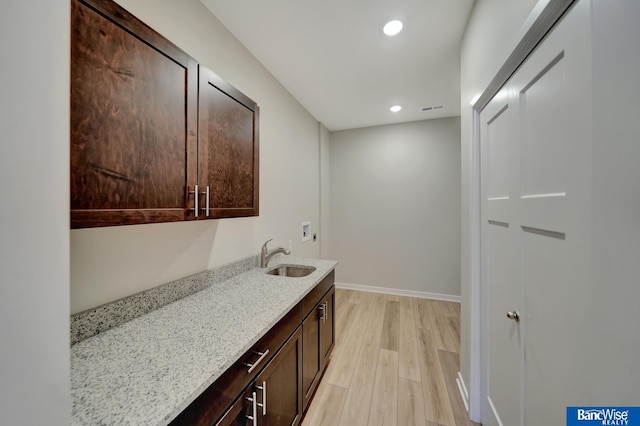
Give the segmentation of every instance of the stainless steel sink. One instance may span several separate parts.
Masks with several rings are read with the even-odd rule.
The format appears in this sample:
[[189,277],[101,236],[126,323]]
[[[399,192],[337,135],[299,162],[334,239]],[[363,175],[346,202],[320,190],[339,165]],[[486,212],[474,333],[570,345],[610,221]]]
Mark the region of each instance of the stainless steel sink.
[[312,273],[316,268],[311,266],[293,265],[280,265],[266,271],[266,274],[278,276],[295,277],[303,277],[308,275]]

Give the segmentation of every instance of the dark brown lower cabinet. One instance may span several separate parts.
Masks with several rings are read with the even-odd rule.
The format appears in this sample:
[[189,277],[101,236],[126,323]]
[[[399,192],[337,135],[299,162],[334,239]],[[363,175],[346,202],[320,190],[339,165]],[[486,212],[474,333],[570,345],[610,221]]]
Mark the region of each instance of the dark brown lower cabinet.
[[335,287],[332,287],[321,299],[304,320],[302,328],[303,338],[303,375],[304,409],[306,409],[312,398],[318,386],[323,373],[328,363],[335,341],[334,310]]
[[242,425],[247,426],[294,426],[300,423],[327,366],[335,340],[334,320],[335,272],[331,271],[293,308],[193,402],[171,422],[172,426]]
[[217,424],[221,426],[241,425],[280,426],[294,426],[299,424],[302,416],[302,331],[300,328],[295,332],[245,392],[236,400],[232,406]]

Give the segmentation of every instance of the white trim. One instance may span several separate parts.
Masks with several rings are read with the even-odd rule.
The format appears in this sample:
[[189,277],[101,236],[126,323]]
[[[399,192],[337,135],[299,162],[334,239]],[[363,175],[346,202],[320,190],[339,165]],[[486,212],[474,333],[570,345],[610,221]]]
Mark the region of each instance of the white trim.
[[470,296],[469,311],[470,333],[470,360],[469,383],[470,387],[469,408],[469,414],[471,421],[482,423],[482,370],[481,366],[482,336],[481,326],[482,322],[481,307],[481,202],[480,133],[480,109],[472,108],[472,144],[471,148],[472,162],[470,173],[472,181],[470,185],[470,233],[469,237],[470,249],[469,261],[470,265]]
[[461,296],[417,291],[382,287],[336,282],[335,284],[336,288],[376,293],[420,298],[438,300],[459,303],[461,302]]
[[492,398],[487,397],[487,400],[490,408],[493,414],[494,418],[498,424],[499,426],[503,426],[503,424],[491,399]]
[[466,411],[469,412],[469,397],[467,389],[465,385],[464,380],[460,372],[458,372],[457,375],[456,382],[465,407]]

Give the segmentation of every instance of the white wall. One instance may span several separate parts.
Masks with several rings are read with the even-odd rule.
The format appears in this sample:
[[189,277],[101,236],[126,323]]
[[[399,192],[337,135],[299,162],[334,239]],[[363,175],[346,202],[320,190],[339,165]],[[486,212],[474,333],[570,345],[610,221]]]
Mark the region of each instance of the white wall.
[[0,17],[0,175],[0,194],[3,200],[0,215],[0,410],[3,425],[68,425],[70,420],[69,337],[69,188],[69,2],[65,0],[38,1],[24,0],[17,2],[2,2]]
[[167,0],[118,0],[122,6],[259,104],[260,108],[260,217],[202,221],[198,223],[176,223],[75,230],[71,232],[71,312],[78,312],[167,282],[175,279],[258,253],[262,242],[274,237],[273,246],[286,244],[292,239],[294,256],[319,257],[319,242],[301,242],[301,222],[311,220],[312,232],[319,232],[320,210],[320,156],[318,123],[254,58],[198,0],[175,1]]
[[473,181],[471,175],[471,158],[472,153],[471,136],[472,125],[471,102],[476,95],[482,92],[505,61],[521,37],[521,29],[535,5],[537,0],[504,1],[500,0],[476,0],[462,43],[461,52],[461,222],[461,294],[462,298],[461,317],[460,371],[467,387],[470,383],[470,334],[471,320],[470,315],[471,265],[470,261],[471,239],[471,221],[470,210]]
[[330,158],[331,170],[331,210],[330,257],[340,262],[337,280],[342,283],[380,287],[411,292],[460,296],[460,168],[460,117],[448,118],[333,132],[331,136]]
[[587,386],[594,404],[611,405],[640,405],[640,373],[637,368],[640,357],[640,334],[638,330],[638,302],[640,298],[640,271],[637,263],[640,258],[640,170],[637,163],[640,159],[640,131],[637,124],[640,113],[640,50],[640,27],[638,23],[640,4],[637,0],[617,0],[614,6],[609,0],[592,0],[593,94],[593,207],[592,216],[593,220],[591,282],[583,298],[590,298],[589,309],[590,319],[584,326],[589,332],[588,356],[584,362],[586,371],[592,371]]

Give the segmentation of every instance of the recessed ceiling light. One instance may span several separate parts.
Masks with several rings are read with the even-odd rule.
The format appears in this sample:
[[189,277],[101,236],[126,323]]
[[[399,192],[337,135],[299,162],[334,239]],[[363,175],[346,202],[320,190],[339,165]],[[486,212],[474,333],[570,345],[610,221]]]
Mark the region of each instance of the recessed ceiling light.
[[397,112],[401,110],[403,108],[399,105],[395,105],[390,108],[390,111],[395,112]]
[[403,24],[401,21],[397,20],[393,20],[386,23],[383,28],[383,31],[386,35],[391,36],[398,34],[402,29],[403,28]]

